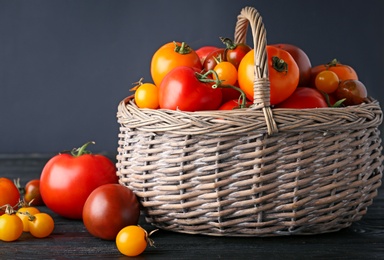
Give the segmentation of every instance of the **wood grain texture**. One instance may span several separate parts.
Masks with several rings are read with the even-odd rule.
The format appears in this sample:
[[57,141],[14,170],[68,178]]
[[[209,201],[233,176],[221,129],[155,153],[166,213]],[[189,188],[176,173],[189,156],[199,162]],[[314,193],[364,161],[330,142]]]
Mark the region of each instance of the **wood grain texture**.
[[[219,237],[184,234],[161,230],[153,234],[153,238],[156,244],[156,248],[149,248],[140,256],[135,259],[257,259],[384,259],[384,189],[380,188],[379,193],[363,218],[349,227],[340,231],[326,234],[316,235],[254,238]],[[53,213],[46,207],[40,207],[41,211],[48,212],[55,218],[55,230],[48,238],[40,239],[33,238],[30,234],[26,233],[16,242],[0,242],[0,259],[126,259],[118,251],[113,241],[106,241],[96,238],[89,234],[81,221],[68,220]],[[38,178],[43,167],[48,160],[50,155],[8,156],[0,155],[0,176],[11,178],[21,177],[21,182],[25,183],[32,178]],[[140,225],[149,230],[155,229],[141,218]]]

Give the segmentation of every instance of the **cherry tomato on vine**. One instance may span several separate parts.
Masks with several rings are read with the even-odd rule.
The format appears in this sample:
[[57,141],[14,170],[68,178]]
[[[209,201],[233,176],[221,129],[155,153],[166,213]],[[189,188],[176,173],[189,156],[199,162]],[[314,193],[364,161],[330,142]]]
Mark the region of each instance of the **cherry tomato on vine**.
[[24,198],[25,202],[30,204],[32,206],[39,206],[44,205],[40,192],[40,180],[38,179],[34,179],[27,182],[27,184],[25,186],[25,191]]
[[203,46],[196,50],[195,51],[198,56],[199,56],[201,63],[203,65],[206,58],[211,52],[216,50],[219,49],[218,47],[214,46]]
[[280,48],[289,52],[296,62],[299,68],[300,73],[298,86],[307,87],[309,86],[311,77],[311,69],[312,67],[311,62],[308,56],[302,49],[295,45],[291,44],[283,43],[279,43],[281,44],[273,44],[273,46]]
[[224,60],[229,62],[233,64],[237,70],[240,63],[243,58],[252,48],[248,45],[244,43],[234,43],[230,38],[226,38],[220,37],[221,40],[226,46],[224,54]]
[[344,104],[348,106],[351,105],[357,105],[363,103],[367,98],[367,90],[365,86],[361,81],[351,79],[353,80],[345,80],[340,82],[338,87],[334,94],[337,100],[345,99]]
[[[221,61],[215,66],[213,70],[216,72],[218,77],[221,82],[222,80],[222,84],[227,85],[234,85],[237,81],[238,73],[236,68],[231,62],[225,61]],[[215,73],[214,75],[213,73],[213,78],[216,79]]]
[[160,84],[165,75],[174,68],[180,66],[186,66],[196,68],[200,70],[202,69],[201,61],[199,57],[193,49],[184,42],[169,42],[160,47],[154,54],[152,57],[150,67],[150,71],[153,81],[156,86],[160,86]]
[[[7,205],[5,204],[10,204],[11,206],[15,206],[19,201],[20,197],[20,193],[19,190],[13,181],[7,178],[3,177],[1,178],[0,179],[0,206]],[[4,214],[4,210],[0,210],[0,215]]]
[[305,87],[297,87],[293,94],[288,97],[287,99],[280,103],[275,106],[275,108],[291,108],[298,109],[317,108],[321,108],[328,107],[328,105],[324,96],[317,89]]
[[84,204],[90,193],[96,188],[104,184],[111,183],[118,183],[118,179],[116,172],[115,164],[106,156],[99,154],[91,154],[91,152],[86,150],[87,146],[93,142],[88,142],[79,148],[73,149],[71,153],[61,153],[53,157],[47,162],[42,171],[40,178],[40,190],[43,200],[48,208],[54,212],[64,217],[74,219],[81,219]]
[[0,218],[0,240],[9,242],[17,240],[22,234],[23,232],[23,223],[21,219],[14,213],[16,213],[13,209],[11,205],[7,204],[2,207],[6,207],[5,212],[5,214],[1,215]]
[[97,188],[91,193],[87,199],[83,209],[83,222],[87,230],[93,235],[102,239],[110,240],[114,240],[121,229],[126,226],[138,224],[140,213],[140,206],[135,194],[128,188],[120,184],[106,184]]
[[142,83],[141,80],[138,82],[138,86],[137,86],[132,89],[130,89],[135,91],[134,98],[136,105],[140,108],[145,108],[156,109],[159,107],[159,103],[158,96],[159,91],[157,86],[151,83]]
[[19,208],[16,213],[18,217],[22,220],[23,224],[23,231],[25,232],[29,232],[29,217],[30,215],[34,215],[38,213],[40,213],[40,211],[38,208],[31,206],[24,206],[20,208]]
[[149,242],[152,247],[154,242],[149,237],[155,230],[148,234],[146,230],[145,230],[139,226],[134,225],[130,225],[121,229],[116,237],[116,245],[120,253],[121,253],[127,256],[137,256],[144,252]]
[[54,228],[54,220],[49,214],[41,212],[33,215],[29,215],[29,231],[34,237],[39,238],[43,238],[48,236],[53,232]]
[[[275,105],[285,100],[294,92],[298,85],[299,79],[299,69],[293,57],[286,51],[277,47],[268,45],[266,49],[267,51],[268,64],[270,87],[270,104]],[[254,50],[252,50],[245,55],[240,64],[238,70],[238,81],[240,88],[246,93],[248,100],[253,100],[254,90],[253,92],[254,82]]]
[[328,70],[324,70],[317,74],[316,78],[315,79],[315,85],[317,89],[324,92],[328,94],[333,93],[338,87],[339,83],[339,79],[337,75],[337,74],[332,71]]
[[220,88],[213,88],[213,82],[204,82],[198,70],[194,68],[184,66],[180,66],[173,69],[165,76],[159,88],[159,102],[160,108],[166,109],[188,111],[216,110],[220,106],[222,99],[222,92]]

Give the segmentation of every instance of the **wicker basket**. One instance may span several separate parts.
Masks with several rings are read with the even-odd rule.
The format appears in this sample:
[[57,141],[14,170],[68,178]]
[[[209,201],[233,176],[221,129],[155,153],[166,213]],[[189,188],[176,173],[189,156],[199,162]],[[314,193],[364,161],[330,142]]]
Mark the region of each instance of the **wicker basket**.
[[382,111],[377,101],[371,98],[369,103],[341,108],[298,109],[272,109],[269,103],[269,88],[265,30],[259,14],[253,7],[244,7],[238,17],[235,30],[235,42],[245,42],[248,24],[251,28],[255,50],[255,94],[253,108],[228,111],[212,111],[190,112],[167,110],[138,109],[131,95],[119,103],[117,116],[120,128],[118,144],[117,166],[120,183],[132,189],[141,201],[146,220],[159,228],[183,233],[225,236],[273,236],[299,234],[316,234],[336,231],[349,226],[364,215],[381,185],[382,171],[382,150],[379,127],[382,121]]

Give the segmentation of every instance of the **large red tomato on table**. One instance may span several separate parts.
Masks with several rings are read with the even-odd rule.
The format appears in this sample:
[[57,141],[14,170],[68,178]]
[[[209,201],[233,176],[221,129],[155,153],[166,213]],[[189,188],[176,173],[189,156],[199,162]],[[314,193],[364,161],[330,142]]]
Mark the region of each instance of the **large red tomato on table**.
[[103,155],[90,153],[85,150],[89,142],[80,148],[73,151],[72,154],[64,153],[52,157],[43,168],[40,178],[40,192],[45,205],[54,212],[64,217],[75,219],[81,219],[84,203],[93,190],[104,184],[113,183],[118,183],[118,179],[115,166],[110,159]]
[[87,199],[83,209],[83,222],[88,231],[93,235],[102,239],[110,240],[114,240],[120,230],[126,226],[138,224],[140,213],[140,206],[135,194],[128,188],[119,184],[106,184],[97,188],[91,193]]

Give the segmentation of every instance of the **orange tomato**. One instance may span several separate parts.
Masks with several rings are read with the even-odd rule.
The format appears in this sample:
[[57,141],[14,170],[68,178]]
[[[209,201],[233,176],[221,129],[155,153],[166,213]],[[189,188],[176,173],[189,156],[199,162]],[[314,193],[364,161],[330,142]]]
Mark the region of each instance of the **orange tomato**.
[[[273,105],[280,103],[286,99],[294,92],[298,85],[300,75],[298,65],[290,54],[286,51],[277,47],[268,45],[267,48],[268,65],[270,86],[270,104]],[[252,50],[245,55],[240,64],[238,70],[238,83],[241,89],[245,92],[248,99],[253,101],[254,90],[253,92],[254,70],[254,50]]]
[[156,86],[160,86],[160,84],[165,75],[174,68],[180,66],[186,66],[196,68],[200,70],[202,69],[202,65],[199,57],[193,49],[183,42],[169,42],[160,47],[154,54],[152,57],[150,67],[150,71],[153,81]]
[[311,86],[315,88],[315,81],[316,77],[320,72],[325,70],[329,70],[335,73],[338,77],[340,81],[343,81],[351,79],[352,80],[358,80],[358,76],[356,72],[351,66],[344,64],[341,63],[335,59],[330,62],[326,64],[322,64],[315,66],[311,68]]
[[[12,207],[16,205],[19,201],[20,197],[20,194],[18,189],[12,180],[3,177],[1,178],[0,179],[0,207],[1,207],[7,204],[11,205]],[[2,210],[0,210],[0,215],[1,215],[5,212]]]

